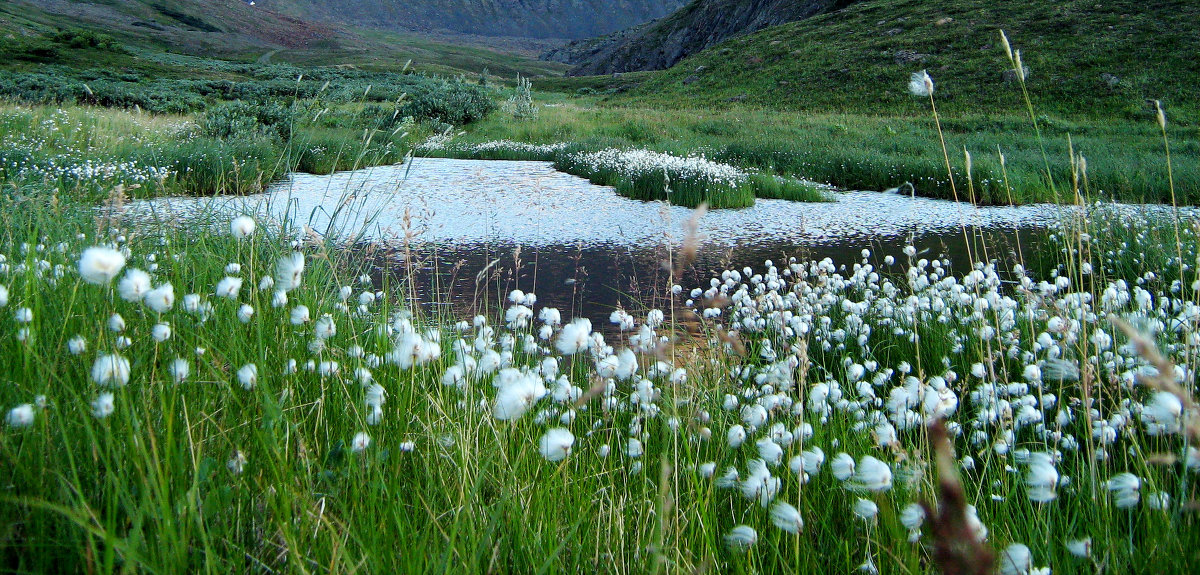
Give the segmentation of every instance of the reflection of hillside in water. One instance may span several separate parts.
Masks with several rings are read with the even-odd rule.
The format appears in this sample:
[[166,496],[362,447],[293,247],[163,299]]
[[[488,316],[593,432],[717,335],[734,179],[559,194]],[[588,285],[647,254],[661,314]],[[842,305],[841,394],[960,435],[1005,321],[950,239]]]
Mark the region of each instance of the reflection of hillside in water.
[[[848,270],[862,261],[862,249],[870,249],[868,262],[884,273],[902,274],[900,262],[888,269],[883,260],[890,254],[899,262],[906,261],[902,251],[909,238],[902,236],[831,243],[801,244],[785,241],[765,241],[737,247],[711,246],[701,249],[695,261],[685,269],[679,282],[686,292],[675,299],[668,293],[675,279],[666,266],[668,251],[664,245],[646,247],[567,245],[521,247],[518,262],[513,258],[518,246],[508,243],[413,247],[411,254],[416,265],[406,266],[403,251],[383,250],[376,259],[377,275],[390,274],[391,282],[413,277],[417,298],[427,310],[438,306],[460,318],[483,312],[493,316],[507,306],[506,295],[515,289],[538,294],[538,307],[558,307],[566,317],[589,317],[597,327],[607,326],[609,313],[619,306],[637,314],[654,307],[668,309],[672,304],[681,306],[691,288],[708,286],[709,280],[727,269],[751,268],[757,273],[763,270],[766,259],[781,265],[793,256],[802,261],[829,259]],[[971,256],[980,258],[979,246],[986,242],[988,259],[998,259],[1003,264],[1014,260],[1011,255],[1035,245],[1044,233],[1038,230],[1005,231],[969,229],[966,235],[985,238],[973,242]],[[920,234],[913,238],[919,258],[948,257],[956,274],[966,273],[967,245],[962,231]]]

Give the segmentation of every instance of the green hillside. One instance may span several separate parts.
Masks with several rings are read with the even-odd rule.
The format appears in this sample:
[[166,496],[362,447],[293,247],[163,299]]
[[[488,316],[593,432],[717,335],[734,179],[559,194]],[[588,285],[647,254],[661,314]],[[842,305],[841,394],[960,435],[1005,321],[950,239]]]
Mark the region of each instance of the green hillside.
[[[160,62],[165,52],[260,64],[347,65],[378,70],[397,70],[411,60],[413,69],[438,74],[478,73],[485,70],[502,77],[561,73],[567,66],[485,48],[442,41],[411,33],[403,34],[374,30],[359,30],[333,24],[315,22],[278,13],[237,0],[98,0],[91,2],[56,0],[45,1],[19,0],[0,4],[0,69],[30,69],[49,64],[108,69],[127,68],[139,71],[186,72]],[[81,30],[106,36],[121,46],[120,50],[97,50],[91,45],[54,42],[54,36],[67,30]],[[211,66],[201,66],[190,72],[208,76]]]
[[1178,122],[1195,115],[1200,64],[1195,52],[1200,43],[1200,4],[1182,0],[1096,2],[1092,0],[993,2],[985,0],[922,1],[918,0],[866,0],[839,11],[774,27],[715,46],[609,100],[614,103],[689,108],[725,106],[734,101],[750,107],[836,112],[917,113],[924,104],[909,95],[906,83],[911,72],[927,69],[936,82],[938,101],[947,109],[989,114],[1022,110],[1021,93],[1000,42],[1000,29],[1006,31],[1014,49],[1020,49],[1028,72],[1028,86],[1037,109],[1041,112],[1147,118],[1153,113],[1147,100],[1160,99]]

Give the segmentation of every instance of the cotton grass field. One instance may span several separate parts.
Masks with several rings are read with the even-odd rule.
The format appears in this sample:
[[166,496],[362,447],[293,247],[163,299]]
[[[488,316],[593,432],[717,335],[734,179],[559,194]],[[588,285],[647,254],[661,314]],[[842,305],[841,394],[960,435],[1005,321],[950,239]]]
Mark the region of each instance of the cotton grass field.
[[[5,192],[1,304],[3,564],[11,571],[278,571],[932,572],[958,553],[984,573],[990,560],[1001,573],[1185,571],[1195,564],[1197,436],[1194,371],[1197,353],[1196,222],[1096,206],[1069,219],[1039,261],[1005,271],[1015,255],[976,251],[976,261],[953,262],[926,255],[847,262],[783,261],[723,273],[704,286],[678,286],[673,309],[615,311],[612,336],[514,291],[502,313],[463,318],[433,317],[407,306],[402,284],[374,284],[335,243],[305,237],[289,224],[238,217],[198,227],[123,227],[112,206],[99,210],[44,191],[9,187]],[[700,332],[684,331],[684,316],[699,316]],[[942,445],[928,426],[936,421],[951,439]]]
[[[160,119],[112,128],[104,138],[36,145],[45,126],[94,120],[91,109],[9,108],[0,121],[27,126],[4,137],[6,146],[41,151],[55,163],[6,163],[0,219],[0,565],[9,572],[252,572],[957,573],[1187,573],[1200,563],[1196,546],[1200,429],[1195,369],[1200,358],[1200,280],[1195,211],[1094,201],[1083,164],[1075,155],[1054,191],[1065,200],[1061,221],[1042,243],[1004,252],[971,236],[969,256],[956,261],[906,245],[901,258],[876,256],[867,245],[853,261],[785,259],[722,272],[701,285],[661,285],[675,297],[670,307],[614,310],[606,327],[546,306],[518,286],[497,306],[454,317],[411,300],[409,279],[371,269],[359,246],[256,214],[208,214],[206,220],[133,222],[123,211],[125,195],[169,192],[178,168],[139,162],[139,172],[88,169],[87,158],[116,157],[121,133],[145,130],[161,143],[180,121]],[[660,167],[701,168],[697,177],[748,172],[699,159],[626,150],[580,161],[615,172],[647,164],[664,192],[681,180]],[[666,263],[678,278],[702,246],[689,236]],[[974,183],[969,167],[957,190],[968,200]]]

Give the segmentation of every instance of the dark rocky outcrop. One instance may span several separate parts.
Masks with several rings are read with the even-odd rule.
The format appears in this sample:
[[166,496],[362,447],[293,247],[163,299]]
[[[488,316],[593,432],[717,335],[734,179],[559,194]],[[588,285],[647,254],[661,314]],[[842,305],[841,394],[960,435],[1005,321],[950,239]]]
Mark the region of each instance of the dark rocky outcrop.
[[666,18],[602,38],[577,41],[564,48],[547,54],[543,58],[577,64],[570,75],[593,75],[668,68],[684,58],[732,37],[750,33],[767,27],[803,19],[849,5],[856,0],[695,0]]
[[452,33],[472,35],[553,39],[576,39],[604,35],[668,15],[684,4],[687,0],[256,0],[257,4],[280,12],[313,19],[386,29]]

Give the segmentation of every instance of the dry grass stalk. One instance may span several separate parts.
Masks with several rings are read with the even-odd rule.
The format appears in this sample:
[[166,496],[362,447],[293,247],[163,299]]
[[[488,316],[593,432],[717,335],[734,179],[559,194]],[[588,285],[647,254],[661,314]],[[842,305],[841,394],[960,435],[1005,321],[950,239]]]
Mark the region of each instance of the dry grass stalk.
[[934,562],[945,575],[988,575],[992,573],[996,555],[984,542],[978,539],[967,521],[967,500],[955,467],[955,459],[946,429],[940,421],[935,421],[929,428],[930,441],[937,458],[938,478],[938,499],[936,508],[925,500],[920,503],[929,519],[934,546]]

